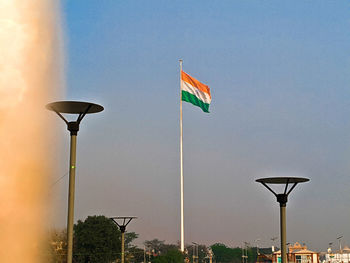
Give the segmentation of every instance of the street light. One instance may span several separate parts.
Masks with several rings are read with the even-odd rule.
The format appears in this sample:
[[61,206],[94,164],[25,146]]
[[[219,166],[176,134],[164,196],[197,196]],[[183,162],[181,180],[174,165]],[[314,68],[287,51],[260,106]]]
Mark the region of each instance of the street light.
[[208,249],[209,263],[212,263],[213,253],[213,252],[210,246]]
[[251,245],[247,242],[244,242],[244,248],[242,245],[242,257],[243,263],[247,263],[248,261],[248,246]]
[[259,238],[255,240],[256,244],[257,252],[257,257],[258,257],[260,253],[259,254],[259,249],[258,242],[262,239]]
[[[125,259],[124,251],[125,249],[125,237],[124,235],[126,231],[126,226],[130,223],[132,219],[136,219],[138,217],[113,217],[111,218],[110,218],[119,228],[121,232],[121,263],[124,263]],[[119,219],[119,223],[118,221]]]
[[[74,206],[75,184],[76,153],[76,141],[80,123],[87,113],[88,114],[95,113],[103,111],[103,107],[94,103],[73,101],[58,101],[46,105],[46,109],[53,111],[67,124],[67,128],[70,133],[71,138],[70,147],[70,156],[69,179],[68,209],[67,226],[67,263],[72,263],[73,249],[73,235],[74,213]],[[74,114],[78,115],[77,121],[69,121],[64,118],[62,114]]]
[[193,263],[198,263],[199,260],[198,255],[198,243],[194,242],[192,242],[193,246]]
[[272,248],[271,249],[273,254],[274,250],[274,241],[279,237],[273,237],[269,240],[272,240]]
[[[255,180],[262,184],[270,191],[275,195],[280,205],[280,227],[281,255],[282,263],[287,263],[286,246],[286,205],[288,200],[288,196],[298,183],[302,183],[310,180],[308,178],[288,177],[271,177],[269,178],[263,178]],[[267,184],[285,184],[285,188],[283,193],[278,194],[271,189]],[[289,184],[293,184],[292,187],[288,190]]]
[[340,236],[336,238],[339,242],[339,250],[341,253],[342,249],[341,244],[341,240],[343,237],[344,236]]
[[343,260],[342,249],[341,244],[341,240],[343,237],[344,236],[340,236],[336,238],[339,242],[339,254],[338,252],[339,256],[339,262],[342,262]]

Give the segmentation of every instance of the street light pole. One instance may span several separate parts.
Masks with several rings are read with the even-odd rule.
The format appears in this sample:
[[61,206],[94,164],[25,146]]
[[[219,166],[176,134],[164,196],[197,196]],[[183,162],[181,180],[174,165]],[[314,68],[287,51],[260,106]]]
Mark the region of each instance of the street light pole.
[[259,238],[255,240],[256,244],[257,252],[257,259],[259,255],[260,254],[259,251],[259,247],[258,243],[260,240],[260,238]]
[[339,262],[343,262],[343,256],[341,244],[341,240],[343,236],[339,236],[340,237],[337,237],[338,242],[339,240],[339,254],[338,252],[339,256]]
[[199,259],[198,254],[198,243],[194,242],[192,242],[193,246],[193,263],[198,263]]
[[[121,232],[121,263],[124,263],[125,259],[125,238],[126,226],[130,223],[132,219],[136,219],[138,217],[113,217],[111,218],[110,218],[119,228]],[[121,220],[119,223],[118,220]]]
[[242,261],[243,263],[247,263],[248,262],[247,257],[248,259],[247,248],[248,243],[246,242],[242,242],[245,244],[243,245],[242,243]]
[[210,247],[208,252],[209,256],[209,263],[212,263],[213,253],[211,248]]
[[[262,184],[277,197],[277,201],[280,205],[280,230],[281,252],[281,257],[282,263],[287,263],[286,244],[286,205],[288,200],[288,196],[292,190],[296,187],[297,184],[309,181],[309,178],[286,177],[273,177],[269,178],[263,178],[255,180]],[[283,193],[278,194],[271,189],[267,184],[285,184],[285,188]],[[289,184],[293,184],[289,191],[288,188]]]
[[243,262],[248,263],[248,252],[249,242],[244,242],[244,257],[245,261]]
[[192,258],[192,262],[195,263],[195,244],[193,244],[193,249],[192,254],[193,252]]
[[277,238],[278,237],[273,237],[272,239],[271,237],[272,243],[272,252],[274,252],[274,242]]
[[67,263],[68,263],[72,262],[73,250],[73,237],[74,215],[74,211],[75,189],[75,183],[76,151],[76,143],[77,135],[73,135],[71,131],[70,155],[70,159],[69,180],[69,188],[68,201],[68,205],[67,226],[68,224],[67,231],[68,242],[67,247],[68,248],[67,255]]
[[285,201],[284,198],[282,201],[281,198],[278,202],[280,203],[280,224],[281,242],[281,249],[282,263],[287,263],[286,248],[286,211],[287,196],[284,197],[286,197]]
[[[104,108],[101,106],[93,103],[73,101],[58,101],[46,105],[46,109],[53,111],[67,124],[67,128],[70,133],[70,156],[69,179],[68,208],[67,223],[67,263],[72,263],[73,251],[73,237],[74,215],[75,184],[76,164],[76,146],[77,136],[79,129],[80,123],[86,114],[101,112]],[[76,121],[68,121],[63,117],[62,113],[73,114],[78,114],[78,117]]]

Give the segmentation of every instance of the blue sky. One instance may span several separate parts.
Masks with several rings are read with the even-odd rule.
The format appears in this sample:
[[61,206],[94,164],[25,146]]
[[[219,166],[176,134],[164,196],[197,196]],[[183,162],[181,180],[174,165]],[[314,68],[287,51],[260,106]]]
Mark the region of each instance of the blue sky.
[[[311,249],[326,250],[328,244],[343,234],[345,243],[350,241],[349,219],[350,151],[349,63],[350,21],[348,1],[261,1],[254,0],[218,1],[66,1],[62,2],[62,17],[64,25],[66,73],[66,95],[62,99],[86,100],[102,104],[106,111],[85,118],[78,138],[78,155],[76,207],[76,219],[82,219],[91,214],[120,215],[134,215],[139,217],[129,228],[140,234],[139,243],[146,239],[158,238],[172,243],[179,239],[180,208],[179,181],[179,59],[184,59],[184,71],[210,86],[213,100],[208,114],[189,104],[184,104],[185,217],[186,241],[210,244],[221,242],[234,246],[260,238],[263,246],[271,245],[270,237],[279,236],[278,204],[270,193],[253,180],[266,176],[305,176],[311,179],[309,183],[297,187],[292,193],[287,209],[287,242],[305,242]],[[68,182],[66,177],[57,187],[56,198],[58,209],[55,225],[64,225],[66,214],[66,186]],[[68,140],[62,142],[62,172],[67,166]],[[62,130],[62,137],[69,136]]]

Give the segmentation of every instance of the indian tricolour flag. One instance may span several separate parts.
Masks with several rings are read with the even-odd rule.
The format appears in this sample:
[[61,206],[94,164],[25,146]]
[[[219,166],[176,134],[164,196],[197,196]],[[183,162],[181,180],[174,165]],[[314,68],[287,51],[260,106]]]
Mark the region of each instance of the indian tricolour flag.
[[181,97],[182,101],[185,101],[193,104],[194,105],[198,106],[205,112],[209,113],[209,106],[211,102],[211,97],[210,90],[208,86],[200,82],[186,73],[182,71],[181,72]]

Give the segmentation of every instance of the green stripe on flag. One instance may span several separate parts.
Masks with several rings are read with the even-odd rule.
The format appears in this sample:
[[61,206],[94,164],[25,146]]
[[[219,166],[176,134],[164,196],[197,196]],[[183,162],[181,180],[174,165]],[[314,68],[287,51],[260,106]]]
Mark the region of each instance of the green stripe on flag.
[[199,99],[199,98],[192,94],[186,91],[183,91],[182,89],[182,100],[194,104],[192,105],[198,106],[205,112],[209,113],[209,105],[211,104],[205,103]]

